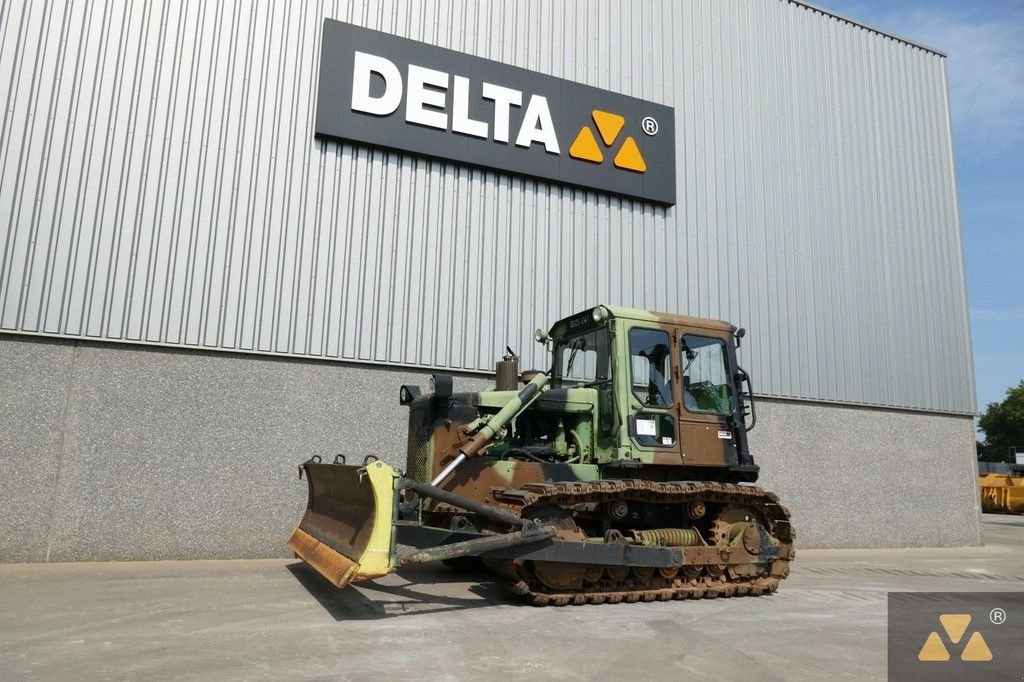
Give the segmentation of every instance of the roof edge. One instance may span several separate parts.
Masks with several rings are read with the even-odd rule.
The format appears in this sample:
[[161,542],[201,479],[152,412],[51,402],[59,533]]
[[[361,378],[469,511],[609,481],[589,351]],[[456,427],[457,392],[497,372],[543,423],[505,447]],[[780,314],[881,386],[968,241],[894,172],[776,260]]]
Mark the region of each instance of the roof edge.
[[946,53],[922,43],[914,41],[877,27],[803,0],[783,0],[785,2],[803,7],[840,20],[852,25],[858,26],[894,40],[923,50],[944,58],[949,57]]
[[615,317],[644,322],[659,322],[684,326],[690,326],[733,333],[739,328],[728,321],[671,313],[603,304],[599,306],[606,309]]

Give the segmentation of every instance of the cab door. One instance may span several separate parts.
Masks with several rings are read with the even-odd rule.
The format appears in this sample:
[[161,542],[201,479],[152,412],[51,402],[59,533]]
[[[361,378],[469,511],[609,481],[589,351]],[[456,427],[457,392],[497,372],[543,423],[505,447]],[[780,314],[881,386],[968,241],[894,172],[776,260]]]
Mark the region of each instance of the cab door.
[[680,409],[678,391],[674,390],[677,362],[672,330],[661,326],[635,324],[626,330],[629,365],[626,369],[625,398],[629,428],[630,448],[642,453],[641,460],[656,465],[680,465],[684,462],[681,456],[678,430]]
[[686,465],[720,466],[735,465],[738,461],[735,434],[731,424],[736,398],[729,364],[728,339],[709,330],[678,328],[676,332],[678,375],[678,400],[681,406],[679,414],[679,429],[682,459]]

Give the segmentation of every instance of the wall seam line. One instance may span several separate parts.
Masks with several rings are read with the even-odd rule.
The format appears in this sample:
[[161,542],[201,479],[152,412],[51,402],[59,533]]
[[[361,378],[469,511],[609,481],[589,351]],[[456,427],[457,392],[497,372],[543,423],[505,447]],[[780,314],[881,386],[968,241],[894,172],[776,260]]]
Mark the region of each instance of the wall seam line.
[[76,340],[72,348],[71,360],[68,375],[64,405],[61,417],[59,454],[50,515],[46,533],[47,539],[47,547],[44,562],[49,563],[54,539],[53,535],[63,467],[64,461],[67,455],[66,451],[68,420],[74,376],[78,355],[81,348],[81,342]]

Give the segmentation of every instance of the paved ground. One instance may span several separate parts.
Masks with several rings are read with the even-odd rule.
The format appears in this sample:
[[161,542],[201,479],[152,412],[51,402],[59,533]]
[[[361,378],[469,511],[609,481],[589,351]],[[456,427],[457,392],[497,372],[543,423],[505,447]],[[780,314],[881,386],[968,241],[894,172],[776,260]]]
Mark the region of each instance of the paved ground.
[[337,592],[297,562],[273,560],[31,565],[0,565],[0,678],[87,679],[379,679],[383,676],[412,676],[430,680],[514,677],[577,679],[755,678],[765,680],[840,678],[861,680],[885,677],[885,595],[890,590],[1024,591],[1024,517],[985,515],[985,548],[918,550],[801,550],[791,576],[775,596],[757,598],[537,609],[516,604],[483,576],[464,576],[442,568],[405,573],[373,585]]

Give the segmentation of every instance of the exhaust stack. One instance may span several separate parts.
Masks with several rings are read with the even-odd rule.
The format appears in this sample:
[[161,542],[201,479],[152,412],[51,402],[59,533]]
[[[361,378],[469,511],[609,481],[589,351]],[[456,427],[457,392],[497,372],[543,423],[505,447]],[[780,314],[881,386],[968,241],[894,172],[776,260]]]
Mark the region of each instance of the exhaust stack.
[[496,363],[496,391],[512,391],[517,390],[519,379],[519,358],[508,346],[506,349],[507,353],[503,356],[502,360]]

